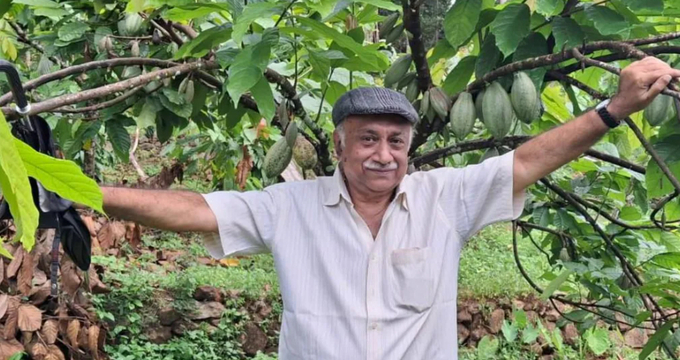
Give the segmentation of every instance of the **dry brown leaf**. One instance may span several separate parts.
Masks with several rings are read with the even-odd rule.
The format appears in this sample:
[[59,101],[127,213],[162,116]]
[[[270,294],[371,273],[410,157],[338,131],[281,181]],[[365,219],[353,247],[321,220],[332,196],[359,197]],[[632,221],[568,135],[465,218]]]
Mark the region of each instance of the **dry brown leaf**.
[[126,231],[125,225],[121,222],[117,221],[111,221],[103,226],[97,235],[99,242],[100,246],[103,250],[107,250],[112,247],[115,247],[117,242],[121,239],[125,237]]
[[47,276],[44,271],[43,271],[39,269],[34,269],[33,279],[32,282],[34,286],[40,286],[47,282]]
[[65,337],[67,333],[68,321],[69,321],[68,310],[66,303],[62,301],[57,310],[57,312],[59,320],[59,333],[64,337]]
[[25,346],[27,345],[33,340],[33,336],[34,332],[30,331],[23,331],[22,334],[22,342]]
[[41,327],[42,318],[42,314],[40,310],[36,307],[32,305],[26,304],[21,304],[18,309],[18,326],[21,331],[38,331]]
[[126,222],[125,227],[126,225],[126,236],[125,234],[126,239],[134,249],[138,249],[141,242],[141,226],[135,223],[131,222]]
[[[9,296],[6,294],[0,294],[0,319],[2,319],[7,311],[9,303]],[[1,259],[0,261],[1,263]]]
[[7,278],[13,278],[17,273],[23,260],[25,252],[24,248],[20,245],[14,253],[13,256],[14,257],[10,263],[7,269]]
[[19,291],[23,296],[28,296],[30,292],[32,287],[32,283],[34,267],[33,255],[29,253],[24,255],[24,258],[20,269],[18,274],[17,285]]
[[78,336],[80,329],[81,326],[79,320],[75,319],[73,319],[68,323],[67,335],[69,342],[72,347],[77,348],[78,346]]
[[44,359],[49,360],[47,359],[58,360],[66,360],[64,355],[62,351],[55,345],[50,345],[47,347],[48,351],[48,356]]
[[88,350],[88,328],[85,326],[81,326],[81,328],[78,335],[78,346],[82,349]]
[[61,276],[62,286],[65,292],[70,295],[74,296],[81,284],[81,280],[77,273],[76,265],[66,256],[63,256],[61,264]]
[[84,224],[85,224],[89,231],[91,236],[96,236],[97,234],[95,222],[91,216],[89,216],[81,215],[81,218]]
[[41,286],[33,288],[29,296],[30,300],[32,304],[37,306],[43,304],[47,299],[50,295],[51,285],[49,282],[44,282]]
[[48,354],[48,352],[47,347],[38,340],[36,338],[36,341],[31,343],[30,344],[26,346],[26,350],[33,360],[34,359],[38,360],[45,359]]
[[9,359],[13,355],[18,352],[24,351],[24,346],[15,339],[7,340],[0,339],[0,359]]
[[242,158],[237,165],[236,170],[236,181],[242,191],[245,187],[248,177],[253,166],[253,161],[249,153],[247,146],[243,144],[242,149],[243,154]]
[[100,330],[99,326],[95,325],[92,325],[88,330],[88,350],[91,352],[95,359],[98,359],[98,343]]
[[0,258],[0,282],[1,284],[4,279],[4,267],[5,269],[4,260],[3,262]]
[[18,320],[18,314],[19,300],[15,297],[10,297],[8,301],[7,318],[5,322],[4,331],[4,337],[6,340],[13,339],[16,335]]
[[58,336],[58,321],[54,320],[48,320],[43,324],[41,332],[42,337],[47,344],[54,344]]

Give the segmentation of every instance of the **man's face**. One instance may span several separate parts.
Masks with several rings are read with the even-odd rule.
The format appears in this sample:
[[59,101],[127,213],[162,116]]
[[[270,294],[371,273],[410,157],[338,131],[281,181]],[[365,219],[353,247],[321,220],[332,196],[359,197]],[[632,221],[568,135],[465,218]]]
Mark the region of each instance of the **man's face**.
[[392,191],[400,182],[406,173],[408,164],[408,148],[410,139],[411,125],[398,115],[362,115],[349,117],[344,121],[345,139],[344,145],[336,131],[334,138],[336,147],[347,180],[353,188],[365,192],[378,194]]

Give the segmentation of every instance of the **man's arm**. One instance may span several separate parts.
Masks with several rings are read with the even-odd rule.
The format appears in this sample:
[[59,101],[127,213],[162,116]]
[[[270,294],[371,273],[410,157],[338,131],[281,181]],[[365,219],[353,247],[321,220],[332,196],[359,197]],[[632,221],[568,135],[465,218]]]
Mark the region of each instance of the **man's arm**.
[[[527,187],[567,163],[575,159],[597,142],[609,129],[596,112],[592,110],[565,124],[544,133],[518,147],[514,154],[513,189],[515,193],[522,191]],[[622,70],[620,78],[618,92],[612,99],[607,108],[610,113],[619,120],[645,108],[668,84],[672,78],[680,78],[680,70],[674,69],[662,61],[653,57],[648,57],[630,65]]]
[[218,228],[215,216],[201,194],[189,191],[135,189],[118,187],[102,187],[104,210],[108,215],[139,223],[145,226],[164,230],[180,232],[217,232]]

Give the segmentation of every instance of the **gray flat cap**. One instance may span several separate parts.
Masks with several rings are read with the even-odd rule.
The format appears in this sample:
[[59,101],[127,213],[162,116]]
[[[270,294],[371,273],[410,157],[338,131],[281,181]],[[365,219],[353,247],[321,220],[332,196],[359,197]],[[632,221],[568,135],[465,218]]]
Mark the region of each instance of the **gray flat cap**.
[[332,120],[336,126],[350,115],[391,114],[400,115],[412,124],[417,124],[419,117],[416,110],[404,95],[394,90],[378,87],[363,87],[350,90],[341,96],[335,103],[332,113]]

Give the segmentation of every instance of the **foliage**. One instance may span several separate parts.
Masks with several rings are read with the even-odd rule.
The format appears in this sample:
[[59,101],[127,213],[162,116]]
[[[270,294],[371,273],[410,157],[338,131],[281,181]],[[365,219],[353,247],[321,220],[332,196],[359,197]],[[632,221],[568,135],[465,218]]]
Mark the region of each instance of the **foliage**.
[[[209,174],[210,189],[253,190],[279,181],[262,173],[266,151],[293,125],[315,146],[319,161],[313,172],[319,176],[333,172],[330,114],[336,99],[351,88],[381,84],[392,63],[408,52],[412,57],[418,93],[414,106],[421,107],[423,93],[442,88],[452,104],[462,90],[475,96],[495,80],[508,92],[515,72],[525,70],[541,94],[542,116],[529,124],[514,120],[509,135],[495,140],[480,121],[465,138],[454,142],[446,116],[424,111],[411,149],[413,165],[421,169],[442,166],[463,166],[478,163],[486,149],[504,154],[530,137],[566,122],[615,92],[618,78],[601,67],[577,62],[570,48],[577,46],[584,55],[621,68],[641,53],[622,49],[627,43],[678,66],[678,2],[613,0],[602,2],[570,0],[457,1],[443,14],[443,35],[433,44],[421,34],[426,25],[418,16],[432,11],[428,2],[367,0],[329,2],[276,0],[244,3],[233,0],[223,2],[176,0],[89,1],[15,0],[0,9],[1,56],[16,64],[30,92],[34,111],[45,116],[53,128],[56,140],[67,159],[85,166],[87,157],[94,157],[99,167],[91,176],[99,176],[102,167],[129,161],[132,144],[128,133],[135,128],[165,145],[160,155],[185,164],[188,174]],[[539,271],[523,272],[536,290],[553,299],[586,307],[571,314],[581,332],[588,334],[600,318],[610,319],[619,311],[630,324],[653,320],[653,326],[664,329],[650,346],[662,345],[669,354],[678,346],[676,316],[664,311],[680,307],[680,243],[675,222],[680,221],[678,131],[677,120],[652,127],[640,112],[623,126],[609,132],[593,150],[531,187],[512,242],[530,244],[547,256]],[[29,203],[24,162],[12,142],[2,141],[0,159],[3,194],[18,211],[22,242],[29,248],[36,215]],[[406,30],[387,37],[378,30],[383,20],[392,13],[400,13],[394,28]],[[0,105],[11,121],[16,115],[5,96]],[[404,92],[408,84],[399,82],[395,88]]]

